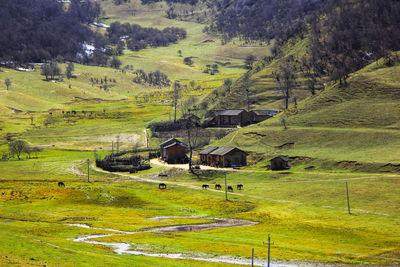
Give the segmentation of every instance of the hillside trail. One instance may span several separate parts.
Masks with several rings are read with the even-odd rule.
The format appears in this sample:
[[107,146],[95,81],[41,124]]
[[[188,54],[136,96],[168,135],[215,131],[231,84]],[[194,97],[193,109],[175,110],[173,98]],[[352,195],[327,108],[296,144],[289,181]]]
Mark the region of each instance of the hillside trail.
[[[126,179],[120,179],[120,181],[136,181],[154,183],[166,183],[165,179],[160,179],[149,177],[140,176],[127,174],[115,173],[105,171],[99,168],[94,165],[91,165],[91,168],[98,172],[109,174],[125,178]],[[310,204],[300,202],[291,200],[276,199],[265,197],[257,196],[248,194],[233,192],[228,192],[228,195],[233,195],[261,200],[264,200],[277,203],[291,204],[295,205],[304,206],[309,206],[316,207],[312,203]],[[167,183],[171,185],[179,186],[197,190],[203,190],[201,186],[182,182],[168,181]],[[387,216],[400,217],[398,216],[389,214],[381,213],[360,209],[351,209],[353,211],[365,214],[377,215],[382,216]],[[324,209],[330,209],[345,210],[348,208],[343,207],[323,206],[318,207]],[[216,190],[209,187],[208,191],[216,192],[218,193],[225,194],[225,191],[221,190]],[[371,177],[365,177],[365,179],[371,179]],[[362,179],[360,176],[356,179]]]

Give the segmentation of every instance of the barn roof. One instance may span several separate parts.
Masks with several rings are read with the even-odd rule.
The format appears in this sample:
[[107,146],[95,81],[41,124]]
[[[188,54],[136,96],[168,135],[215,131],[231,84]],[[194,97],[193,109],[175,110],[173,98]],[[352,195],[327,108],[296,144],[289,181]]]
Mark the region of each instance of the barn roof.
[[161,143],[160,146],[160,147],[165,148],[169,147],[176,144],[183,145],[181,146],[187,147],[187,145],[177,139],[173,138],[170,139],[166,141]]
[[218,113],[218,115],[227,116],[236,116],[245,111],[242,109],[227,109],[229,110],[224,110]]
[[218,155],[223,156],[233,151],[234,150],[238,150],[242,152],[247,153],[237,148],[229,147],[219,147],[219,148],[215,150],[210,153],[212,155]]
[[206,148],[200,152],[198,153],[202,155],[206,155],[216,150],[217,148],[218,150],[218,147],[210,146]]
[[278,158],[283,160],[284,161],[288,162],[289,160],[290,162],[290,158],[286,156],[281,155],[277,156],[269,160],[271,161]]
[[257,115],[259,116],[263,116],[267,115],[270,116],[274,116],[279,113],[277,112],[279,111],[273,110],[253,110],[252,112]]

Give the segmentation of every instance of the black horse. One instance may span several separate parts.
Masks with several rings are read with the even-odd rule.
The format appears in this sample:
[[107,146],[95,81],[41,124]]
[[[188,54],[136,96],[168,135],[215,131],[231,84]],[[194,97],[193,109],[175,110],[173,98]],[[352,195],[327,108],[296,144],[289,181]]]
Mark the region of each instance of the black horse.
[[222,188],[220,184],[216,184],[215,187],[216,190],[221,190],[221,188]]
[[58,187],[60,187],[65,188],[65,184],[62,182],[58,182]]
[[209,189],[209,185],[205,184],[203,184],[202,187],[203,190],[207,189],[208,187]]
[[164,183],[160,183],[159,185],[159,189],[167,189],[167,185]]
[[233,192],[233,187],[232,186],[228,186],[227,192],[228,191],[229,192]]
[[243,188],[243,184],[238,184],[237,186],[237,190],[242,190]]

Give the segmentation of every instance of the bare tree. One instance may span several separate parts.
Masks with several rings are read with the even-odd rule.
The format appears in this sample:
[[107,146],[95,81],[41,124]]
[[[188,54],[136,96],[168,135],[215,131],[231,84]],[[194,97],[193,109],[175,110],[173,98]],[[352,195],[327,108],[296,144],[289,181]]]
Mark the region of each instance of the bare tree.
[[180,97],[181,97],[181,85],[179,81],[174,81],[173,85],[172,86],[171,101],[172,99],[172,106],[174,110],[174,122],[176,122],[176,117],[177,109]]
[[320,77],[318,73],[315,69],[315,67],[311,58],[309,57],[303,57],[302,60],[301,64],[301,68],[300,68],[305,78],[306,78],[307,86],[312,95],[315,95],[316,91],[316,88],[318,84],[318,78]]
[[285,62],[280,65],[277,73],[272,73],[276,76],[275,77],[277,84],[278,82],[279,88],[285,100],[285,108],[287,111],[289,104],[289,100],[292,95],[292,90],[295,89],[297,76],[296,75],[296,66],[292,55],[285,60]]

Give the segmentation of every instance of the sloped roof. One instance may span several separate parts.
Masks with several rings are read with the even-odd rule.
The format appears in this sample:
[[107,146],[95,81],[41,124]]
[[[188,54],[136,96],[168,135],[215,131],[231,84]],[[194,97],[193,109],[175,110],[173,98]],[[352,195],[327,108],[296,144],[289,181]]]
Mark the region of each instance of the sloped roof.
[[217,149],[218,149],[218,147],[210,146],[206,148],[200,152],[199,153],[199,154],[204,155],[206,155],[212,152]]
[[242,152],[247,153],[237,148],[229,147],[219,147],[219,148],[215,150],[210,153],[212,155],[218,155],[223,156],[227,154],[228,154],[234,150],[238,150]]
[[271,161],[278,158],[283,160],[287,162],[290,161],[290,158],[286,156],[281,155],[277,156],[269,160]]
[[240,109],[227,109],[229,110],[224,110],[219,113],[218,115],[227,116],[236,116],[245,111],[246,110]]
[[160,147],[165,148],[169,147],[176,144],[183,145],[181,146],[187,147],[187,145],[177,139],[173,138],[170,139],[166,141],[161,143],[160,146]]
[[252,110],[253,113],[259,116],[263,116],[267,115],[269,116],[273,116],[279,113],[277,112],[279,111],[273,110]]

